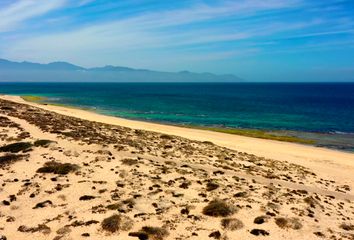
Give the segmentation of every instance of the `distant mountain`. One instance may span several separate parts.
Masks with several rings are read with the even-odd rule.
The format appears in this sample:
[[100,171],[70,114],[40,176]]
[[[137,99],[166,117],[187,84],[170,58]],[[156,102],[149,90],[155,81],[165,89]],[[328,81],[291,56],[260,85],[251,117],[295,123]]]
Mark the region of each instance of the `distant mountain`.
[[0,70],[84,70],[84,68],[65,62],[54,62],[47,64],[43,64],[28,62],[27,61],[21,62],[14,62],[3,59],[0,59]]
[[94,82],[238,82],[243,80],[231,74],[222,75],[218,75],[210,73],[195,73],[187,71],[175,72],[163,72],[144,69],[137,69],[126,67],[108,65],[103,67],[86,68],[66,62],[53,62],[48,64],[44,64],[28,62],[15,62],[3,59],[0,59],[0,81],[4,82],[9,81],[25,82],[29,81],[34,82]]

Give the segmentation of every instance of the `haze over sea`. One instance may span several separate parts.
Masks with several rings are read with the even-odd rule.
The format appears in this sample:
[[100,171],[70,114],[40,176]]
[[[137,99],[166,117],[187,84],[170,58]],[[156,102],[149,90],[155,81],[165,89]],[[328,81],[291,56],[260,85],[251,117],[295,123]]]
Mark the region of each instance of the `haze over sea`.
[[182,125],[207,126],[230,128],[245,128],[272,131],[276,134],[299,136],[305,138],[316,139],[318,144],[352,151],[354,147],[354,83],[0,83],[0,93],[3,94],[44,96],[49,98],[46,102],[87,108],[104,114],[133,119]]

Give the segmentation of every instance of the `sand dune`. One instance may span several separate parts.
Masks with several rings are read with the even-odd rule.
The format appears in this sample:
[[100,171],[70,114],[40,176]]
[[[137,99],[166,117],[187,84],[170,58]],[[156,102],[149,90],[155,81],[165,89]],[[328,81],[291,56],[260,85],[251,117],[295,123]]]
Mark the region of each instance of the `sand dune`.
[[2,96],[0,100],[0,174],[1,178],[0,237],[11,239],[233,239],[354,239],[354,154],[303,145],[251,138],[233,135],[115,118],[81,110],[24,102],[20,97]]

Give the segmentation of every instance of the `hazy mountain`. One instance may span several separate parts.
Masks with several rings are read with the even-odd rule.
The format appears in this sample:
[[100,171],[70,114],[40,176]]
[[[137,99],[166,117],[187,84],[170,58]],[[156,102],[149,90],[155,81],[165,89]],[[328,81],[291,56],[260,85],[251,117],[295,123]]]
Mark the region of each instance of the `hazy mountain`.
[[129,82],[238,82],[242,79],[230,74],[224,75],[218,75],[210,73],[195,73],[187,71],[175,72],[164,72],[141,69],[137,69],[125,67],[108,65],[103,67],[86,68],[65,62],[55,62],[47,64],[34,63],[30,62],[16,62],[0,59],[0,81],[4,82],[9,81],[26,82],[30,81],[43,82],[74,82]]

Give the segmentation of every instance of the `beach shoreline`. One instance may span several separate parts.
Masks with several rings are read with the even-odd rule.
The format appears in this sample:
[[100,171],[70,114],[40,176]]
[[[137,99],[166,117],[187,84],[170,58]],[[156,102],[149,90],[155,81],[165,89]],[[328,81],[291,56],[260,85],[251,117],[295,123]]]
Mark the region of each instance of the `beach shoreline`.
[[[153,227],[164,236],[157,238],[150,236],[144,239],[207,239],[215,235],[228,239],[258,239],[259,231],[276,239],[316,239],[321,236],[350,239],[353,217],[354,190],[354,154],[316,147],[209,131],[116,118],[78,109],[27,102],[18,96],[0,96],[0,157],[2,208],[0,219],[1,233],[10,239],[24,239],[30,237],[37,239],[79,239],[83,236],[90,236],[96,239],[134,239],[131,234],[144,233],[144,226]],[[111,221],[112,217],[130,224],[127,228],[119,226],[118,232],[106,228],[105,221]],[[228,212],[208,212],[208,206],[213,203],[221,204]],[[224,224],[230,218],[239,224],[234,229]]]
[[[352,160],[354,165],[354,153],[348,152],[305,144],[282,141],[244,136],[236,134],[232,134],[204,129],[192,128],[175,125],[164,124],[152,122],[128,119],[114,116],[106,115],[93,111],[91,111],[73,106],[69,106],[43,103],[27,100],[21,96],[9,95],[0,95],[0,98],[6,100],[37,107],[50,111],[69,116],[91,121],[121,126],[130,128],[155,132],[183,137],[193,140],[202,141],[209,141],[221,146],[242,152],[243,151],[263,157],[280,160],[285,156],[277,157],[272,153],[273,149],[278,149],[278,154],[288,152],[297,152],[297,156],[286,155],[285,157],[288,161],[292,161],[302,157],[309,159],[313,157],[314,159],[335,158],[337,162],[339,158]],[[265,150],[270,148],[270,152]]]
[[[337,177],[343,178],[342,171],[348,172],[348,175],[354,171],[354,153],[347,152],[308,145],[250,137],[198,129],[182,127],[142,121],[126,119],[102,114],[77,108],[32,102],[24,100],[21,96],[7,95],[0,95],[1,99],[7,100],[40,108],[46,110],[76,118],[135,129],[149,131],[182,137],[192,140],[199,141],[208,141],[220,146],[241,152],[244,152],[258,156],[283,161],[285,160],[291,163],[298,164],[308,167],[316,171],[324,173],[331,173],[335,172]],[[333,166],[341,166],[334,170]],[[354,183],[354,175],[352,179]],[[328,164],[323,164],[325,162]]]

